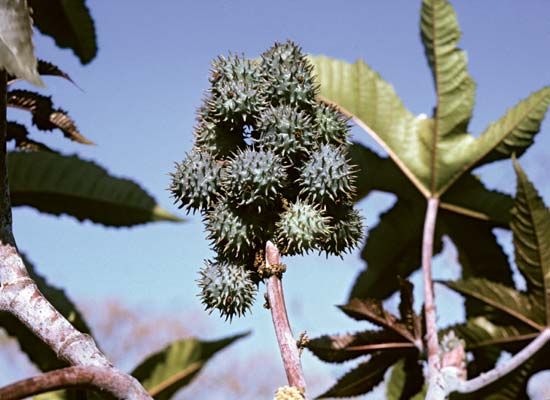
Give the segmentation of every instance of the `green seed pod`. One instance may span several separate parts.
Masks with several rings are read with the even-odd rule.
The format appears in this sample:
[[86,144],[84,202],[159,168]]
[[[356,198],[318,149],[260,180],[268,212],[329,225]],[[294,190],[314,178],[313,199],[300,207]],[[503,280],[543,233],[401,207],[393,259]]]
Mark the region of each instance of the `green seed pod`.
[[244,212],[240,212],[230,205],[227,199],[222,199],[214,208],[205,215],[205,219],[206,229],[208,233],[208,239],[212,241],[214,248],[218,254],[231,261],[242,260],[244,261],[253,256],[256,247],[255,243],[261,240],[262,229],[255,218]]
[[280,219],[276,224],[276,232],[277,242],[280,247],[282,253],[288,255],[302,254],[314,249],[330,233],[329,218],[317,207],[299,200],[289,206],[282,214]]
[[230,161],[225,171],[224,180],[224,188],[227,195],[236,202],[237,206],[251,205],[256,205],[260,212],[262,207],[273,202],[283,186],[286,175],[284,166],[280,157],[270,150],[264,151],[256,151],[248,149],[238,152]]
[[309,107],[316,104],[315,97],[318,91],[318,87],[313,79],[312,70],[313,68],[299,47],[290,40],[282,44],[277,43],[260,57],[262,58],[261,64],[266,82],[265,89],[266,96],[273,105],[288,104]]
[[212,115],[221,121],[225,121],[235,125],[240,125],[253,122],[266,105],[262,91],[263,85],[262,73],[258,64],[244,58],[236,56],[229,56],[228,58],[220,57],[213,62],[212,71],[210,80],[212,85],[210,90],[211,96],[208,102],[209,109]]
[[340,145],[344,145],[348,143],[349,128],[348,121],[335,107],[322,103],[315,108],[315,117],[314,121],[315,129],[319,136],[319,141],[325,144]]
[[260,116],[260,121],[257,128],[261,135],[257,141],[259,148],[267,150],[272,150],[283,157],[294,158],[294,156],[307,150],[306,144],[314,142],[315,135],[311,119],[306,113],[290,106],[280,106],[266,109]]
[[172,182],[170,188],[171,193],[178,203],[180,208],[185,207],[188,212],[197,210],[202,211],[212,206],[219,193],[221,182],[221,168],[215,160],[207,152],[192,151],[181,164],[176,164],[176,172],[172,174]]
[[310,201],[317,202],[325,202],[329,200],[334,202],[351,199],[354,193],[353,180],[354,182],[353,170],[346,157],[344,148],[330,145],[322,145],[319,150],[311,154],[310,158],[303,166],[299,180],[301,189],[301,194],[306,196]]
[[352,203],[331,209],[329,214],[331,219],[330,224],[331,229],[324,242],[321,248],[328,255],[340,255],[349,251],[357,247],[363,236],[363,220],[359,212],[354,209]]
[[222,124],[206,120],[200,120],[194,131],[195,137],[195,147],[200,151],[208,152],[217,158],[225,158],[238,149],[247,147],[241,131],[236,132],[229,127]]
[[200,276],[198,283],[201,290],[200,297],[207,311],[211,312],[215,309],[219,310],[221,316],[230,320],[235,316],[242,316],[249,310],[253,303],[257,289],[257,286],[251,278],[251,273],[242,266],[235,265],[223,262],[213,262],[206,260],[204,267],[199,271]]

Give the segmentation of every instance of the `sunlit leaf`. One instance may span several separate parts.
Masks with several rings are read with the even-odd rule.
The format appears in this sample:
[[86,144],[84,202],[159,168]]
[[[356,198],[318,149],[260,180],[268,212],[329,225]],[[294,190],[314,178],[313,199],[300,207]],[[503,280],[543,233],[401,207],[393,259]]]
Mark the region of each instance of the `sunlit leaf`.
[[512,212],[513,216],[512,224],[513,238],[517,265],[526,280],[528,292],[533,295],[535,301],[541,304],[541,309],[545,310],[545,320],[550,326],[550,211],[545,205],[542,199],[517,162],[513,160],[517,176],[517,190],[515,206]]
[[6,70],[9,74],[26,80],[38,86],[44,86],[37,71],[37,61],[34,54],[34,49],[32,39],[32,24],[26,0],[3,0],[0,6],[0,67]]
[[159,352],[150,355],[133,370],[132,375],[142,383],[142,384],[156,400],[165,400],[169,399],[180,389],[191,382],[192,379],[196,376],[206,363],[214,354],[235,342],[235,341],[248,335],[248,333],[244,333],[215,341],[201,341],[193,338],[181,340],[174,342]]

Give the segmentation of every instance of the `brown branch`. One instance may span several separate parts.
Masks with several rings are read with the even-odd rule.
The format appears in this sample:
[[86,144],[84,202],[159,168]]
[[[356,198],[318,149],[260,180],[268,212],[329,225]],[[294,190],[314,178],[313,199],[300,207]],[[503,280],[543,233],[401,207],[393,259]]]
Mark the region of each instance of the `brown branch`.
[[57,370],[42,374],[34,377],[19,381],[0,389],[0,399],[5,400],[16,400],[43,393],[66,388],[86,388],[109,393],[119,399],[149,399],[148,395],[143,393],[136,384],[135,378],[121,373],[115,369],[89,366],[77,366]]
[[[29,276],[23,261],[18,252],[12,229],[12,217],[7,167],[6,100],[6,72],[0,69],[0,310],[11,313],[29,328],[34,334],[48,345],[56,354],[59,358],[74,366],[88,366],[106,368],[119,375],[124,375],[112,367],[111,363],[100,351],[91,337],[76,330],[66,318],[54,308],[38,289],[35,283]],[[130,384],[127,398],[144,399],[152,399],[135,379],[127,376],[127,380]],[[129,393],[141,393],[139,398]]]
[[[275,332],[289,385],[300,389],[304,394],[306,389],[306,384],[300,360],[300,355],[295,338],[293,337],[288,318],[281,279],[277,274],[273,274],[267,279],[266,286],[269,306],[272,316]],[[272,242],[268,241],[266,245],[266,265],[267,269],[275,265],[279,265],[281,261],[279,250]]]
[[436,308],[433,291],[432,266],[433,245],[436,220],[439,203],[439,199],[432,197],[428,199],[423,235],[422,250],[422,263],[424,290],[424,300],[426,327],[426,340],[427,344],[429,375],[438,373],[440,369],[440,350],[438,340],[436,316]]

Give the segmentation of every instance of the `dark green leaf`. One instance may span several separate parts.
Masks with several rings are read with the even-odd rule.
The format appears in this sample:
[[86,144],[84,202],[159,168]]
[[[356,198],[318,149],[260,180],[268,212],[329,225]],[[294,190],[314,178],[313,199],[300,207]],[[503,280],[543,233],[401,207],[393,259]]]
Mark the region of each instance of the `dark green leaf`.
[[544,326],[544,315],[540,315],[537,309],[533,307],[529,297],[513,288],[482,278],[471,278],[465,280],[440,282],[452,289],[467,296],[472,297],[504,313],[509,315],[526,324],[536,329],[542,329]]
[[127,226],[156,221],[182,221],[158,206],[153,198],[134,182],[110,176],[105,169],[91,162],[82,160],[75,156],[64,156],[54,153],[36,152],[34,153],[8,153],[8,159],[10,186],[13,206],[31,206],[43,212],[58,215],[64,213],[81,220],[86,219],[109,226]]
[[[362,258],[367,262],[367,268],[357,278],[348,299],[357,298],[372,298],[385,299],[399,289],[399,283],[398,276],[405,278],[419,268],[421,259],[422,227],[426,204],[422,201],[409,202],[399,199],[396,204],[388,211],[381,215],[379,224],[369,231],[366,243],[361,253]],[[439,253],[442,249],[441,236],[436,233],[434,255]]]
[[357,320],[365,320],[392,331],[411,343],[415,343],[415,337],[398,318],[383,308],[382,302],[375,299],[352,299],[348,304],[340,306],[339,307],[345,314]]
[[42,0],[29,0],[29,5],[33,11],[33,16],[35,25],[43,34],[51,36],[59,47],[64,48],[70,48],[83,64],[89,63],[97,54],[96,34],[93,20],[87,7],[84,0],[50,0],[46,2]]
[[386,385],[386,400],[423,400],[426,394],[425,392],[423,371],[422,367],[422,363],[417,360],[417,357],[408,357],[400,360],[393,366],[389,379]]
[[250,333],[245,333],[214,341],[201,341],[193,338],[181,340],[174,342],[164,349],[149,356],[135,368],[132,374],[135,378],[139,380],[142,384],[156,400],[165,400],[169,399],[180,389],[191,382],[210,358],[216,353],[239,339],[248,335]]
[[414,345],[409,342],[404,340],[401,336],[389,330],[371,331],[358,332],[353,334],[335,335],[327,335],[312,339],[308,342],[307,347],[310,351],[320,359],[327,362],[333,362],[338,363],[343,362],[368,354],[382,350],[397,350],[401,352],[415,350]]
[[324,393],[317,398],[345,397],[358,396],[369,392],[377,385],[383,381],[386,370],[400,358],[400,354],[392,353],[374,354],[368,361],[360,364],[355,368],[340,378],[337,383]]
[[[33,363],[42,371],[49,371],[67,366],[66,363],[57,358],[56,354],[44,343],[39,339],[24,325],[11,315],[7,313],[0,313],[0,326],[11,336],[15,337],[18,341],[19,345]],[[64,291],[50,284],[41,276],[36,271],[33,265],[24,257],[24,261],[30,276],[37,285],[40,291],[59,312],[72,323],[75,328],[81,332],[90,334],[90,330],[79,311],[74,304],[67,296]]]
[[494,225],[504,228],[508,228],[511,220],[511,209],[513,205],[513,198],[504,193],[487,189],[483,183],[475,176],[471,174],[465,174],[442,196],[441,203],[441,208],[451,211],[457,214],[485,221],[491,221]]

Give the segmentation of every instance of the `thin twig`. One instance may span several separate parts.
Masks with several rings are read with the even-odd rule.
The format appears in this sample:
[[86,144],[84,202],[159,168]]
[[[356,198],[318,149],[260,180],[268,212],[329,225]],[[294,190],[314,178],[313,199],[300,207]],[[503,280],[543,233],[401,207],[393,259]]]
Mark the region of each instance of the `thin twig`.
[[434,236],[439,199],[432,197],[428,199],[423,235],[422,250],[422,263],[424,290],[424,300],[426,327],[426,339],[427,345],[429,374],[436,374],[440,369],[440,352],[438,340],[436,316],[436,309],[433,290],[432,267],[431,269],[432,261]]
[[456,390],[461,393],[469,393],[474,392],[494,382],[500,378],[506,375],[521,365],[531,357],[550,341],[550,328],[546,328],[540,333],[538,337],[508,360],[497,367],[474,378],[467,381],[462,382]]
[[[277,339],[289,385],[301,389],[305,394],[306,384],[300,360],[299,350],[295,339],[292,334],[287,314],[282,284],[280,277],[274,274],[268,278],[266,283],[268,300]],[[267,268],[281,263],[279,250],[272,242],[268,241],[266,245],[266,264]]]
[[46,373],[14,383],[0,389],[0,399],[5,400],[16,400],[43,393],[66,388],[86,388],[109,393],[119,399],[148,399],[148,396],[143,396],[142,392],[136,389],[135,379],[125,374],[120,373],[112,368],[107,368],[88,366],[77,366],[57,370]]

